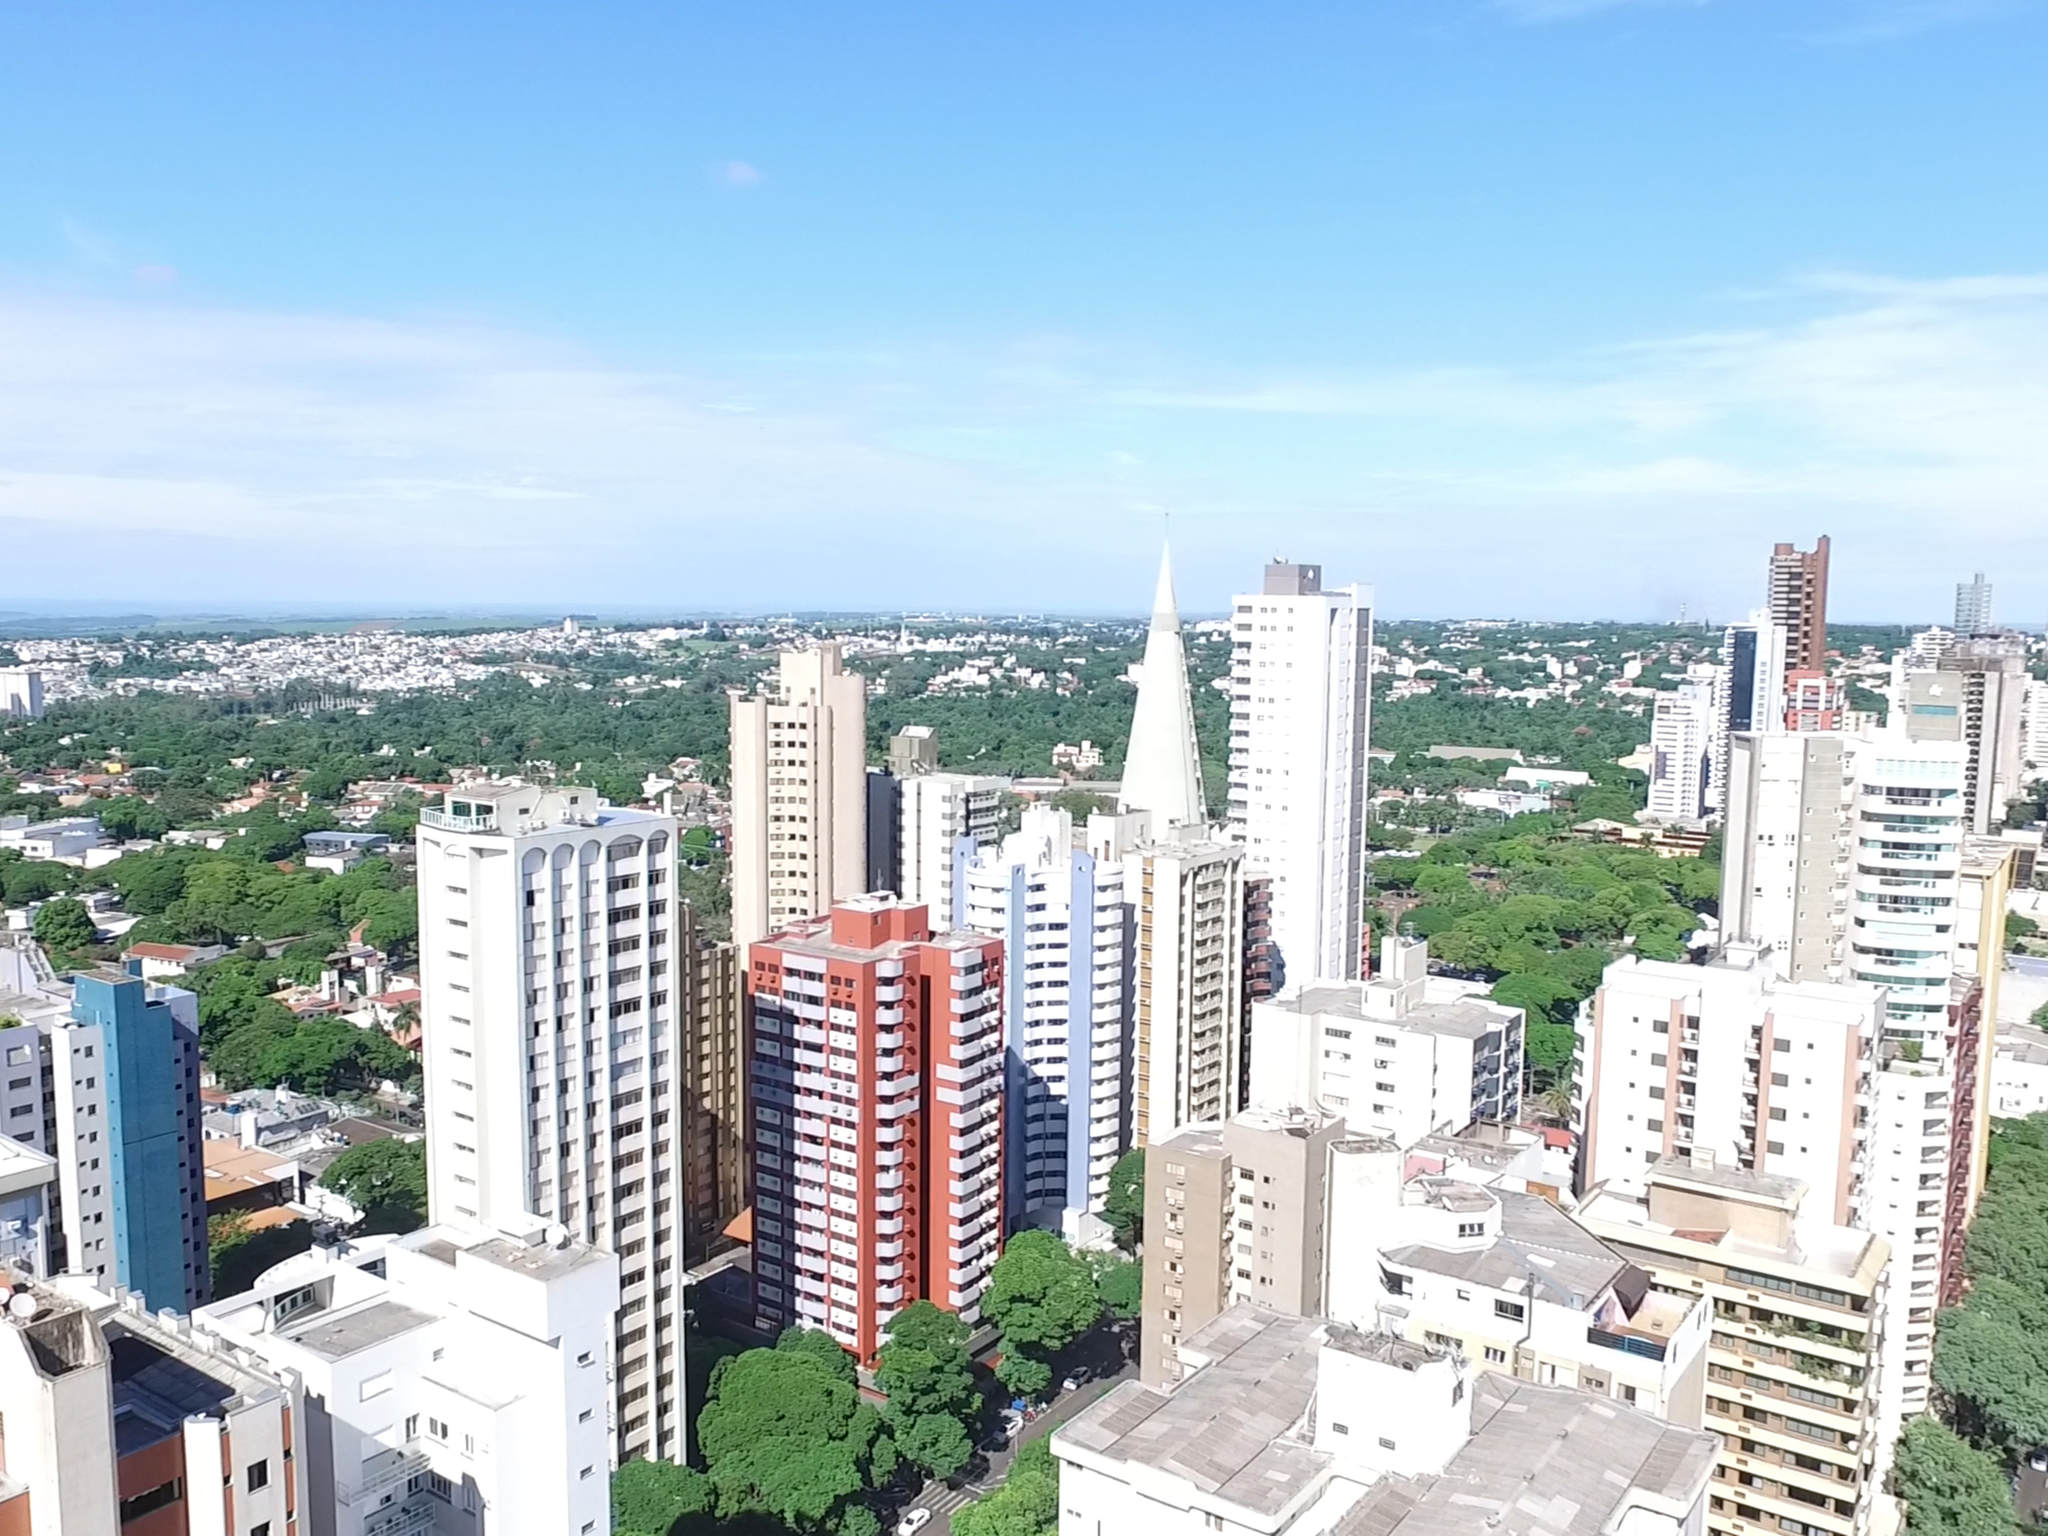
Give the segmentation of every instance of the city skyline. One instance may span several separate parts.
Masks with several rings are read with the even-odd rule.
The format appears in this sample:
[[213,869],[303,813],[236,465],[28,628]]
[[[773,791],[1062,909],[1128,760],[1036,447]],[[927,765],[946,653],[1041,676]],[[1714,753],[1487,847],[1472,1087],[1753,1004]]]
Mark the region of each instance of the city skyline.
[[[144,569],[198,599],[318,589],[336,601],[844,609],[971,591],[990,610],[1122,610],[1170,512],[1188,611],[1214,611],[1264,557],[1305,553],[1380,589],[1387,618],[1461,611],[1534,617],[1735,614],[1750,602],[1753,545],[1814,529],[1866,550],[1912,547],[1937,518],[1954,541],[1954,567],[1843,559],[1833,604],[1841,614],[1941,617],[1958,576],[1997,571],[2006,616],[2022,622],[2048,571],[2030,528],[2048,478],[2038,443],[2048,306],[2038,220],[2013,213],[2041,122],[2029,68],[2045,23],[2038,5],[1829,0],[1793,7],[1449,0],[1426,13],[1133,8],[1113,17],[953,18],[910,7],[854,21],[822,10],[694,22],[634,7],[492,28],[464,16],[390,40],[349,20],[43,16],[16,41],[0,269],[0,535],[115,540],[129,558],[109,599],[145,596]],[[922,553],[916,569],[873,552],[875,525]],[[746,556],[768,530],[786,547],[772,577]],[[675,547],[674,564],[617,561],[636,543]]]

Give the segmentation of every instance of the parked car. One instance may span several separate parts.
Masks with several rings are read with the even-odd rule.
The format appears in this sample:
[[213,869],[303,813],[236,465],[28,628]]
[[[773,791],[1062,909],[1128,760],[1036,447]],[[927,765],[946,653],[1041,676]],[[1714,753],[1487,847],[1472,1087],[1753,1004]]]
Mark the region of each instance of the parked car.
[[905,1512],[895,1526],[896,1536],[913,1536],[924,1528],[933,1519],[933,1512],[927,1508],[914,1508]]
[[1061,1388],[1062,1393],[1075,1391],[1082,1383],[1082,1378],[1077,1372],[1066,1376],[1062,1381]]

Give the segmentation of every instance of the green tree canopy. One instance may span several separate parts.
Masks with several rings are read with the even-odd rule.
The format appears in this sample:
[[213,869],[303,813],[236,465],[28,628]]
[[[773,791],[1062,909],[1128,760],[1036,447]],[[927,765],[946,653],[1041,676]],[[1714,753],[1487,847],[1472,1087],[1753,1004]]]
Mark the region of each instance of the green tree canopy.
[[887,1338],[877,1355],[876,1384],[888,1398],[891,1421],[904,1424],[929,1415],[949,1416],[964,1423],[974,1418],[978,1404],[967,1346],[968,1328],[957,1316],[926,1299],[911,1304],[890,1321]]
[[1145,1162],[1144,1148],[1138,1147],[1124,1154],[1112,1167],[1103,1215],[1118,1246],[1127,1253],[1135,1253],[1143,1237]]
[[753,1349],[720,1363],[713,1377],[712,1394],[699,1415],[698,1438],[722,1517],[730,1519],[752,1513],[769,1514],[801,1529],[840,1525],[863,1489],[884,1482],[897,1465],[897,1454],[876,1410],[861,1401],[857,1390],[805,1350]]
[[796,1325],[784,1329],[778,1337],[775,1348],[805,1355],[816,1360],[837,1378],[850,1385],[858,1383],[856,1364],[851,1354],[829,1334],[819,1330]]
[[610,1486],[613,1536],[673,1536],[684,1523],[712,1514],[717,1498],[709,1479],[701,1472],[674,1463],[636,1458],[623,1463],[613,1474]]
[[1047,1438],[1039,1438],[1022,1445],[1001,1487],[988,1496],[952,1512],[951,1529],[955,1536],[1053,1536],[1058,1529],[1059,1503],[1058,1469]]
[[321,1176],[320,1184],[343,1195],[383,1231],[410,1231],[426,1223],[428,1193],[425,1142],[392,1138],[355,1145],[340,1155]]
[[1019,1349],[1045,1357],[1062,1351],[1100,1318],[1102,1305],[1091,1269],[1055,1233],[1031,1230],[1012,1236],[993,1268],[983,1303],[984,1312],[1002,1329],[1006,1352]]
[[34,937],[45,949],[66,954],[90,947],[97,939],[97,928],[86,906],[78,900],[66,898],[48,901],[37,910],[33,926]]
[[1971,1447],[1936,1419],[1921,1417],[1908,1422],[1900,1439],[1894,1470],[1894,1489],[1905,1505],[1906,1529],[1911,1536],[2013,1536],[2016,1523],[2011,1491],[2004,1472],[1993,1458]]

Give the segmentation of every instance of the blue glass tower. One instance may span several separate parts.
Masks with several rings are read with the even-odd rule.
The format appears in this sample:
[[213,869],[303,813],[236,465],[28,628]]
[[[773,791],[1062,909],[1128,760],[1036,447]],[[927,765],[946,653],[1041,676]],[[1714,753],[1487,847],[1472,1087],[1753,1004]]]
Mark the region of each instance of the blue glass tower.
[[107,1124],[103,1131],[111,1198],[112,1278],[142,1295],[152,1309],[190,1310],[210,1299],[199,1089],[200,1052],[196,1002],[193,993],[107,972],[74,974],[72,1019],[102,1029]]

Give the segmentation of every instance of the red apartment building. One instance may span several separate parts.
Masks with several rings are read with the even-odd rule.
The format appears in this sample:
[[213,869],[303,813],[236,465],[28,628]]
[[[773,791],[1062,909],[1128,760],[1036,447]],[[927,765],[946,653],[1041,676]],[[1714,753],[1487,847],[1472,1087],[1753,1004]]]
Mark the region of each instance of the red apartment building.
[[827,1331],[865,1362],[874,1359],[890,1316],[924,1298],[974,1321],[1001,1238],[1003,1178],[1003,944],[996,938],[931,931],[926,906],[866,895],[752,945],[748,954],[750,1132],[754,1177],[754,1265],[757,1323],[768,1331],[798,1324]]

